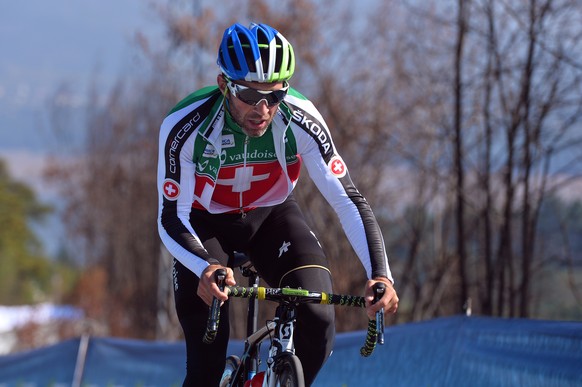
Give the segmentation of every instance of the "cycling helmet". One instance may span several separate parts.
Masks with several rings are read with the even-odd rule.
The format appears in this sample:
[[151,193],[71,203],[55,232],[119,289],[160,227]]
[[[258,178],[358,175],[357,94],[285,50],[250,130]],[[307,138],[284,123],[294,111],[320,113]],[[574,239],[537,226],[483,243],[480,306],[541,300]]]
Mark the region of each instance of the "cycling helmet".
[[290,43],[276,30],[268,25],[252,23],[249,28],[239,24],[234,24],[225,30],[219,49],[217,62],[223,73],[231,80],[241,80],[267,83],[285,81],[291,78],[294,72],[295,60],[293,49]]

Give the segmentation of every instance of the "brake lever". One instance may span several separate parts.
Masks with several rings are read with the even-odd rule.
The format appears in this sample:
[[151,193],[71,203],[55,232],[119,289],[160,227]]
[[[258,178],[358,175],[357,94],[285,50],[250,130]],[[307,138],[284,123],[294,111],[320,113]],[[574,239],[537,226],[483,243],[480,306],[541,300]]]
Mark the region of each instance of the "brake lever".
[[[376,321],[377,343],[383,346],[384,342],[384,308],[382,308],[376,312]],[[386,285],[381,282],[376,282],[373,286],[374,296],[373,303],[375,303],[381,299],[384,294],[386,289]]]

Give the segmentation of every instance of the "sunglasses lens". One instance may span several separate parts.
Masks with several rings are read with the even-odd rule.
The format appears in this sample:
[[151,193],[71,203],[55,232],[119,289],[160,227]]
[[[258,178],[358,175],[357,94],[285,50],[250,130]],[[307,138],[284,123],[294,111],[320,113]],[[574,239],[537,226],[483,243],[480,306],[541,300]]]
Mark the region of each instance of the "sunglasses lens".
[[267,94],[263,94],[251,89],[240,90],[237,96],[240,100],[248,104],[253,105],[257,105],[261,100],[266,100],[267,104],[271,106],[281,102],[284,98],[287,92],[278,91],[274,91]]
[[273,106],[281,102],[285,97],[287,93],[287,87],[281,90],[277,90],[264,93],[258,91],[254,89],[246,87],[242,88],[239,84],[235,86],[236,93],[236,97],[245,103],[253,106],[257,105],[260,101],[265,100],[268,106]]

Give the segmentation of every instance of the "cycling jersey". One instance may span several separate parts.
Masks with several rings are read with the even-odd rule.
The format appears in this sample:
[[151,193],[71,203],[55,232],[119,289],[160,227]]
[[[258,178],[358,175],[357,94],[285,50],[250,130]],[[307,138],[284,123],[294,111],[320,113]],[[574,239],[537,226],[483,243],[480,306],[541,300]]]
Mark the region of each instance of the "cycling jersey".
[[161,124],[158,176],[159,207],[158,226],[161,239],[172,255],[199,277],[208,264],[216,262],[204,248],[189,221],[192,208],[203,209],[213,214],[226,213],[238,213],[242,216],[257,207],[271,206],[283,203],[295,187],[302,162],[318,189],[336,212],[347,237],[362,263],[369,278],[383,276],[392,280],[381,232],[368,203],[353,185],[346,166],[336,149],[326,124],[318,111],[310,101],[292,88],[279,107],[267,132],[261,137],[247,137],[232,119],[225,107],[225,99],[218,86],[203,88],[192,94],[176,105]]

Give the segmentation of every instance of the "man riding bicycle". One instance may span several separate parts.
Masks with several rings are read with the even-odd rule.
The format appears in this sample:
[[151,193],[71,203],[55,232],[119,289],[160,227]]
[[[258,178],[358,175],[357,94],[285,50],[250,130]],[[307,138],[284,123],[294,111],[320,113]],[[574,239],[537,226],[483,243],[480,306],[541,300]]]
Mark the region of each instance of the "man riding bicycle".
[[[248,28],[236,23],[225,30],[218,52],[219,73],[216,85],[200,89],[179,102],[162,122],[160,134],[158,173],[159,210],[158,227],[161,239],[174,258],[173,278],[176,309],[185,336],[187,353],[187,373],[183,386],[217,386],[223,370],[229,333],[227,302],[222,306],[220,327],[214,343],[209,345],[202,342],[212,297],[227,301],[227,295],[219,290],[214,281],[214,272],[221,267],[227,270],[226,285],[235,285],[232,269],[227,267],[235,251],[246,252],[262,278],[271,286],[285,286],[332,291],[332,281],[326,257],[315,235],[309,227],[292,194],[303,164],[320,191],[336,212],[347,237],[362,263],[369,279],[366,284],[367,314],[371,317],[381,308],[393,314],[397,309],[398,302],[381,232],[369,205],[353,184],[345,164],[334,145],[329,129],[315,106],[287,83],[294,73],[295,58],[292,46],[281,33],[266,24],[253,24]],[[331,352],[335,336],[333,306],[301,305],[297,313],[296,352],[303,365],[306,386],[311,384]],[[388,286],[382,300],[372,305],[372,284],[382,282]]]

